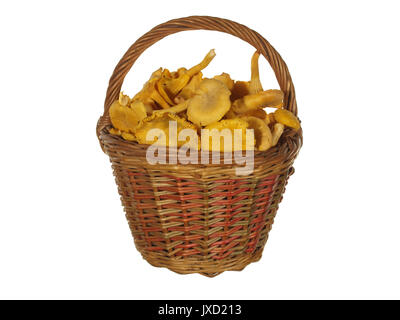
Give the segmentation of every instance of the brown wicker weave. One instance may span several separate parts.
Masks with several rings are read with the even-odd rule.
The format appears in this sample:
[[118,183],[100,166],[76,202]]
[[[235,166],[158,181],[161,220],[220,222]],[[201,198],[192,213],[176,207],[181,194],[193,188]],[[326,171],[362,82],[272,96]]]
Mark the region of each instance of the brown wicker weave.
[[110,80],[105,102],[104,113],[97,123],[97,134],[104,152],[109,155],[119,191],[136,247],[147,261],[154,266],[167,268],[180,274],[199,273],[208,276],[215,276],[227,270],[241,270],[247,265],[260,259],[288,178],[294,171],[292,165],[302,144],[302,131],[285,130],[277,146],[263,152],[255,152],[254,172],[247,176],[236,176],[234,165],[192,165],[149,165],[146,160],[146,146],[124,140],[108,133],[110,122],[108,111],[110,106],[118,97],[124,78],[136,60],[148,47],[168,35],[187,30],[211,30],[223,32],[236,36],[254,46],[268,61],[274,71],[281,89],[285,95],[285,108],[297,114],[295,91],[286,64],[272,46],[259,34],[243,25],[225,19],[203,16],[193,16],[169,21],[154,28],[136,41],[128,50],[116,67]]

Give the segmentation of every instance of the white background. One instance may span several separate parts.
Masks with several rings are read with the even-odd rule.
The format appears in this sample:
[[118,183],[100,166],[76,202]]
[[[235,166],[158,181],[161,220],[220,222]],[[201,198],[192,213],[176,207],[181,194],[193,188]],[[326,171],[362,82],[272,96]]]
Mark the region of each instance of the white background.
[[[52,298],[191,299],[400,298],[399,125],[400,121],[399,86],[399,1],[170,1],[3,1],[0,5],[1,54],[0,65],[1,128],[0,187],[0,298]],[[251,265],[241,272],[227,272],[213,279],[197,275],[184,276],[148,265],[135,249],[119,198],[107,156],[101,152],[95,133],[95,125],[101,113],[108,81],[114,67],[127,48],[140,36],[154,26],[170,19],[194,14],[225,17],[242,23],[260,32],[281,54],[289,66],[296,89],[300,116],[304,130],[304,146],[295,164],[296,172],[290,181],[261,261]],[[247,80],[250,74],[249,63],[253,49],[244,42],[227,35],[210,32],[185,32],[165,39],[147,51],[135,64],[123,87],[126,93],[133,95],[152,71],[161,66],[172,68],[196,64],[210,48],[216,48],[217,57],[206,71],[206,76],[228,71],[235,79]],[[277,88],[277,82],[264,59],[261,64],[264,88]]]

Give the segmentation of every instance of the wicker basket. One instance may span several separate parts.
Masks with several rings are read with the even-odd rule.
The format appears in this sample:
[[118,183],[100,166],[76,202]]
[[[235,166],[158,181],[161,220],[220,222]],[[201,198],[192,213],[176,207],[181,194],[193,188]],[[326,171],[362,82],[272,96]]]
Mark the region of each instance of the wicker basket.
[[247,265],[260,259],[288,178],[294,171],[292,166],[302,144],[302,131],[285,130],[277,146],[263,152],[254,152],[254,172],[247,176],[237,176],[233,165],[178,165],[150,165],[146,160],[146,146],[124,140],[107,132],[110,125],[108,110],[113,101],[117,100],[125,76],[139,56],[151,45],[168,35],[187,30],[210,30],[224,32],[235,36],[254,46],[268,61],[274,71],[281,89],[285,95],[285,107],[297,115],[297,110],[294,87],[286,65],[278,53],[261,35],[245,26],[225,19],[203,16],[194,16],[169,21],[154,28],[136,41],[128,50],[116,67],[110,80],[105,102],[104,115],[98,120],[97,133],[102,149],[110,158],[119,191],[136,247],[147,261],[154,266],[167,268],[180,274],[197,273],[212,277],[228,270],[241,270]]

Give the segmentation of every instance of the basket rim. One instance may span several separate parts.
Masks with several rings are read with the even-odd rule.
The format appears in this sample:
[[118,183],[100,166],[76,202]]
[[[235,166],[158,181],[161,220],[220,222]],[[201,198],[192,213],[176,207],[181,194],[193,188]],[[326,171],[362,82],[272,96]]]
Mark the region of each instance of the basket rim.
[[[234,170],[239,166],[233,161],[230,163],[225,163],[224,153],[218,152],[220,156],[220,162],[217,164],[211,162],[212,152],[209,153],[210,160],[208,164],[201,163],[200,152],[198,154],[199,159],[198,163],[193,163],[183,164],[179,162],[162,164],[151,164],[147,162],[146,156],[146,152],[149,145],[138,144],[137,142],[124,140],[122,137],[110,134],[105,127],[100,133],[99,139],[104,147],[104,152],[109,156],[112,163],[131,167],[144,173],[149,171],[166,171],[173,172],[180,176],[196,177],[202,179],[210,174],[210,171],[221,170],[229,176],[235,177],[239,179],[244,179],[250,176],[266,176],[272,174],[281,174],[291,168],[302,146],[302,128],[297,131],[291,130],[285,130],[278,144],[265,151],[254,151],[253,163],[254,167],[253,172],[248,175],[237,175]],[[166,153],[168,158],[170,148],[166,147]]]
[[[292,128],[285,127],[284,131],[277,145],[272,147],[265,151],[254,150],[254,155],[272,153],[276,150],[280,148],[282,144],[281,141],[284,138],[300,138],[301,142],[299,149],[301,148],[302,144],[302,128],[296,131],[291,129]],[[104,139],[105,136],[115,139],[116,142],[121,143],[132,146],[134,146],[138,149],[144,151],[151,145],[145,144],[141,144],[135,141],[126,140],[119,136],[111,134],[107,131],[112,127],[112,125],[108,125],[100,131],[100,138]],[[230,152],[224,152],[208,151],[211,153],[220,153],[221,155],[225,153],[232,153]],[[170,149],[167,145],[166,149],[167,151]]]

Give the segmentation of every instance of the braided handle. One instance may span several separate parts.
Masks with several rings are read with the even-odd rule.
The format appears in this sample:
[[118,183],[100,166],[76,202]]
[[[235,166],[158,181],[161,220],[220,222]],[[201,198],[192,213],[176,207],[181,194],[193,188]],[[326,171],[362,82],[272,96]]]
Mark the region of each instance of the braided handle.
[[193,16],[171,20],[159,25],[152,29],[137,40],[128,50],[117,65],[110,79],[104,106],[104,113],[97,125],[97,136],[105,126],[110,124],[108,111],[112,103],[118,99],[124,78],[134,63],[145,50],[158,41],[171,34],[187,30],[203,30],[218,31],[227,33],[237,37],[247,42],[258,50],[266,59],[273,69],[280,87],[284,94],[285,99],[284,104],[285,108],[297,115],[297,107],[294,87],[289,72],[285,63],[277,51],[270,45],[268,41],[255,31],[241,24],[225,19],[206,16]]

